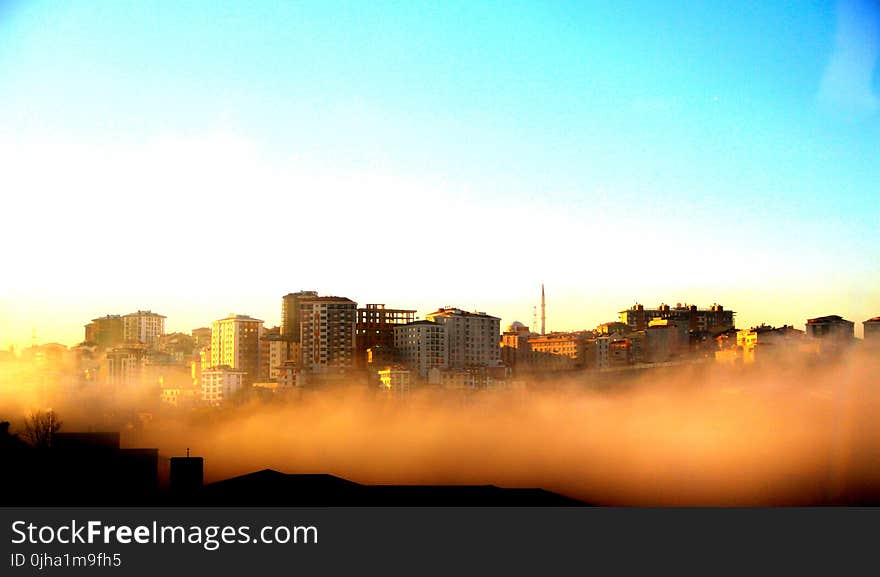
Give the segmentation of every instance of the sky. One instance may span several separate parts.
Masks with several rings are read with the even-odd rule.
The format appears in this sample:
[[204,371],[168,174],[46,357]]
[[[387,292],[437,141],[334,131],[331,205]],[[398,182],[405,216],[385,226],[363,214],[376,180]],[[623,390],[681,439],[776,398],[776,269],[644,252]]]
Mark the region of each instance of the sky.
[[633,304],[718,303],[737,311],[738,326],[802,324],[811,317],[838,313],[857,323],[880,314],[880,73],[880,10],[875,2],[703,2],[697,6],[655,2],[94,2],[0,1],[0,245],[5,253],[0,282],[0,346],[82,341],[82,326],[97,316],[148,309],[167,315],[167,330],[189,331],[235,311],[279,324],[281,295],[302,289],[425,312],[449,305],[531,324],[542,281],[547,287],[548,330],[590,329]]

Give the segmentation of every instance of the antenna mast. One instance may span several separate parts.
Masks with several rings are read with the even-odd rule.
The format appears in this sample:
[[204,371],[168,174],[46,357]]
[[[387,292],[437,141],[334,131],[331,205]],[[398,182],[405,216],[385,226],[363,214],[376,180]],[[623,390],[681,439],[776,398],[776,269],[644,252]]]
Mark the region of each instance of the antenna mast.
[[544,285],[542,282],[541,293],[541,334],[544,335],[545,333],[546,325],[545,296]]

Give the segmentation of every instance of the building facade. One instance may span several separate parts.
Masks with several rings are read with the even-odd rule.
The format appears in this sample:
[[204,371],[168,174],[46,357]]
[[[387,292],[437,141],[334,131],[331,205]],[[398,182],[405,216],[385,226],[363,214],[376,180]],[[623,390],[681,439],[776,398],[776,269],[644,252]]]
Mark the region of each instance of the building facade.
[[854,322],[844,319],[838,315],[830,315],[807,320],[806,326],[806,337],[814,339],[821,339],[827,342],[848,342],[854,339]]
[[345,297],[325,296],[300,300],[301,352],[301,365],[304,370],[315,373],[343,373],[354,368],[355,334],[357,315],[357,306],[355,302]]
[[507,366],[514,369],[521,368],[529,368],[530,356],[529,339],[540,335],[530,332],[529,327],[517,321],[515,321],[508,326],[506,331],[502,333],[501,340],[501,359]]
[[448,364],[448,355],[446,335],[446,328],[444,324],[421,320],[394,327],[394,349],[398,361],[418,374],[420,378],[426,379],[431,368],[446,368]]
[[95,344],[101,350],[108,349],[121,344],[124,339],[124,324],[122,316],[118,315],[106,315],[106,316],[94,319],[89,324],[85,325],[85,342]]
[[202,395],[202,400],[209,404],[216,405],[231,399],[240,391],[244,389],[247,383],[248,373],[244,371],[234,369],[228,366],[218,366],[202,373],[202,381],[201,385]]
[[[225,318],[213,322],[211,334],[211,345],[209,351],[210,359],[210,366],[204,368],[212,368],[225,365],[231,369],[246,373],[245,385],[260,380],[260,349],[263,321],[245,315],[231,314]],[[202,373],[203,380],[206,372],[203,368]]]
[[657,309],[646,309],[642,304],[637,304],[629,309],[619,312],[619,321],[627,325],[633,330],[645,330],[652,319],[667,319],[683,323],[688,332],[707,333],[720,332],[735,326],[734,311],[724,309],[721,304],[713,304],[710,308],[700,309],[696,305],[678,304],[674,307],[663,303]]
[[880,345],[880,316],[863,321],[863,336],[865,343],[869,343],[873,345]]
[[127,343],[140,343],[149,345],[155,343],[157,339],[165,334],[165,317],[156,313],[149,311],[139,311],[122,316],[123,320],[124,341]]
[[290,293],[282,297],[282,304],[280,333],[282,337],[291,342],[299,343],[301,340],[301,316],[300,305],[304,300],[313,299],[318,297],[317,291],[300,291],[295,293]]
[[367,304],[364,308],[357,308],[356,342],[356,363],[359,369],[368,365],[367,351],[378,347],[389,348],[394,346],[394,327],[415,321],[415,310],[386,308],[386,304]]
[[485,366],[496,366],[500,364],[500,319],[481,312],[468,312],[457,308],[445,307],[425,316],[428,321],[445,325],[446,330],[447,355],[449,368],[463,368]]
[[294,357],[293,352],[298,350],[299,344],[291,342],[283,338],[279,332],[267,332],[262,336],[260,349],[261,359],[261,379],[264,381],[277,381],[280,366],[285,362],[292,360]]
[[537,335],[528,338],[528,350],[527,365],[529,369],[543,372],[572,370],[586,368],[592,364],[588,358],[588,352],[592,351],[593,337],[592,333],[581,331],[583,332],[562,332]]
[[410,392],[411,384],[411,370],[399,367],[389,367],[378,371],[378,375],[381,389],[386,392],[392,395],[403,395]]

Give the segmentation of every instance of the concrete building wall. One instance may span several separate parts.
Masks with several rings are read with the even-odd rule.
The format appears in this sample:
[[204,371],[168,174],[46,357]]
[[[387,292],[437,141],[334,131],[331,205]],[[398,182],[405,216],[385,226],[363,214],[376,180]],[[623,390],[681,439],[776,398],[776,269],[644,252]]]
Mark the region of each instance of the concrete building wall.
[[418,321],[404,325],[394,327],[394,348],[399,362],[416,372],[422,380],[427,378],[429,370],[433,368],[446,368],[448,364],[448,353],[446,332],[447,328],[445,324],[426,321]]

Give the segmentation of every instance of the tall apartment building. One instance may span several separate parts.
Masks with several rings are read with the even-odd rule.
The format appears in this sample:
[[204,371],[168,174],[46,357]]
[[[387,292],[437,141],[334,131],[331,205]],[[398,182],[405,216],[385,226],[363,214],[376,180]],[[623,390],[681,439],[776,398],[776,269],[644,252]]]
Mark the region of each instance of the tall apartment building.
[[156,313],[149,311],[138,311],[123,316],[123,331],[124,341],[128,343],[133,343],[152,344],[161,336],[165,334],[165,317]]
[[810,338],[823,339],[827,341],[835,341],[848,342],[854,338],[854,322],[844,319],[838,315],[830,315],[807,320],[806,326],[806,335]]
[[108,349],[116,346],[122,343],[124,339],[124,324],[122,316],[118,315],[106,315],[106,316],[94,319],[89,324],[85,325],[85,341],[89,343],[94,343],[100,349]]
[[863,321],[863,331],[864,329],[863,337],[865,342],[875,345],[880,344],[880,316]]
[[397,360],[407,367],[417,372],[422,379],[426,379],[431,368],[448,368],[448,355],[445,324],[422,320],[395,326],[393,330],[394,338],[394,349],[397,356]]
[[426,320],[445,325],[449,368],[464,368],[482,366],[494,366],[500,364],[500,319],[481,312],[468,312],[458,308],[446,307],[426,315]]
[[355,302],[345,297],[327,296],[305,298],[299,301],[299,316],[301,331],[300,351],[302,368],[307,371],[316,373],[337,372],[344,372],[354,367],[355,334],[357,315],[357,306]]
[[[232,369],[246,372],[246,384],[257,382],[260,377],[260,341],[263,321],[245,315],[231,314],[225,318],[213,322],[211,334],[210,359],[210,367],[227,366]],[[201,374],[204,378],[204,369]]]
[[657,309],[646,309],[642,304],[637,304],[629,309],[619,312],[619,320],[634,330],[645,330],[651,321],[655,319],[665,319],[684,323],[687,331],[701,333],[719,332],[725,329],[733,328],[735,312],[730,310],[725,310],[722,305],[714,304],[709,308],[701,309],[696,306],[678,303],[674,308],[662,303]]
[[363,308],[357,308],[356,343],[356,364],[359,369],[367,366],[367,351],[379,347],[387,350],[394,346],[394,327],[414,322],[416,310],[386,308],[386,304],[368,304]]
[[280,332],[282,337],[291,342],[301,343],[301,317],[300,308],[301,304],[304,300],[313,299],[318,297],[317,291],[301,291],[294,293],[290,293],[282,297],[282,306]]

